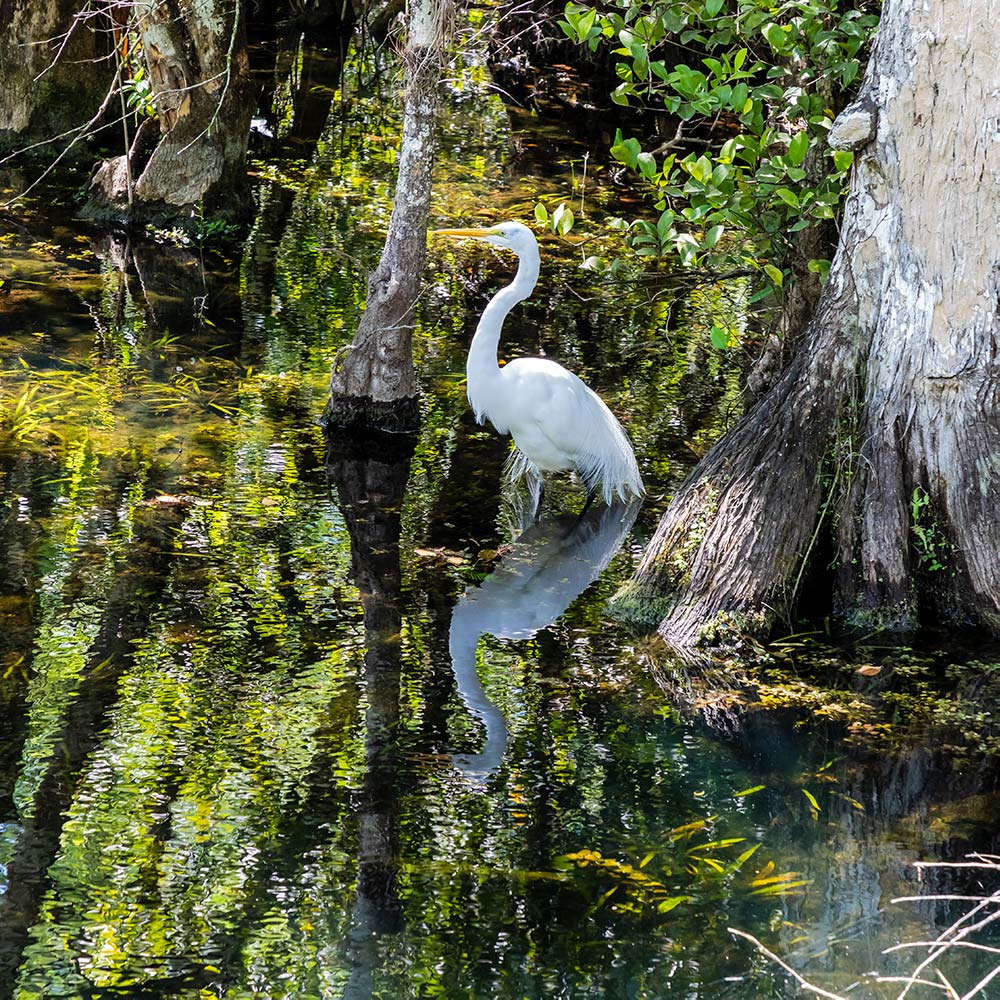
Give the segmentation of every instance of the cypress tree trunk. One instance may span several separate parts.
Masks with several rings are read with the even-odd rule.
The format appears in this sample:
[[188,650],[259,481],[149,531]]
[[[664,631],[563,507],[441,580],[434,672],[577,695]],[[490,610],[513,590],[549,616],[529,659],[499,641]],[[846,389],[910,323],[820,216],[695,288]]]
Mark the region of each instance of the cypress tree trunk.
[[245,0],[211,0],[179,6],[169,0],[134,7],[128,27],[141,38],[144,62],[151,82],[156,119],[144,122],[125,153],[101,163],[91,183],[89,215],[177,215],[179,211],[199,204],[209,213],[240,214],[247,206],[245,161],[253,104],[245,37]]
[[924,611],[1000,631],[1000,321],[1000,186],[1000,134],[994,96],[1000,0],[970,6],[940,1],[887,0],[861,97],[835,123],[830,143],[855,150],[855,167],[837,254],[817,312],[799,352],[773,389],[712,450],[682,486],[656,531],[633,581],[615,599],[620,615],[658,620],[661,634],[676,647],[720,640],[727,631],[762,631],[791,608],[804,564],[825,532],[835,553],[836,608],[848,624],[867,629],[908,630]]
[[[100,106],[114,75],[113,66],[97,61],[107,50],[107,44],[86,19],[76,17],[81,5],[77,0],[0,0],[0,149],[21,148],[28,142],[51,139],[88,122]],[[39,152],[51,157],[71,140],[68,136],[62,143],[40,147]]]
[[383,252],[378,266],[369,279],[366,306],[353,341],[336,359],[330,383],[330,396],[323,416],[328,427],[352,426],[407,432],[416,428],[419,418],[417,407],[418,388],[411,355],[414,312],[426,256],[426,228],[430,202],[441,51],[448,5],[430,0],[411,0],[405,54],[405,110],[395,197]]

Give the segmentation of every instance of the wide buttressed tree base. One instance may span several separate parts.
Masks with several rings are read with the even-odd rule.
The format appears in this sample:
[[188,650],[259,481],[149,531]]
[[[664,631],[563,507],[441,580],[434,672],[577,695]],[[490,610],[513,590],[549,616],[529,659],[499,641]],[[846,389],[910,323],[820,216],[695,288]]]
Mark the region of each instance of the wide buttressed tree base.
[[839,245],[818,309],[796,357],[771,391],[715,446],[679,489],[648,547],[635,577],[614,599],[620,616],[659,622],[659,632],[678,649],[723,641],[733,633],[765,633],[777,616],[790,616],[807,566],[814,581],[832,581],[834,608],[846,625],[866,630],[909,631],[927,614],[1000,632],[1000,387],[998,300],[1000,293],[1000,128],[995,97],[1000,0],[968,5],[942,1],[887,0],[861,96],[835,123],[830,142],[855,151],[855,165]]

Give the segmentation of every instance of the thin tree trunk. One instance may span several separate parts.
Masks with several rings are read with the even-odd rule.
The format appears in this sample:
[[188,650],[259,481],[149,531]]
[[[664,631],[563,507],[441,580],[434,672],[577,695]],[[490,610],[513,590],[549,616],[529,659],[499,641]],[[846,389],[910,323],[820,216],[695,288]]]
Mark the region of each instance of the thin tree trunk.
[[411,0],[405,54],[405,111],[395,198],[384,249],[378,266],[369,279],[366,306],[353,341],[336,359],[330,383],[330,396],[324,415],[327,426],[365,426],[391,430],[411,430],[416,428],[418,387],[411,358],[414,312],[426,256],[426,230],[430,201],[440,66],[440,54],[448,5],[430,0]]
[[729,632],[762,631],[792,607],[803,566],[824,531],[835,540],[839,614],[849,623],[867,629],[910,629],[924,608],[1000,632],[1000,420],[998,296],[1000,292],[1000,189],[996,184],[1000,139],[993,99],[1000,0],[973,4],[888,0],[861,98],[839,118],[831,141],[856,150],[856,164],[840,244],[816,317],[795,360],[770,393],[718,443],[680,489],[648,548],[635,578],[615,599],[620,614],[659,620],[661,634],[677,647],[724,640]]

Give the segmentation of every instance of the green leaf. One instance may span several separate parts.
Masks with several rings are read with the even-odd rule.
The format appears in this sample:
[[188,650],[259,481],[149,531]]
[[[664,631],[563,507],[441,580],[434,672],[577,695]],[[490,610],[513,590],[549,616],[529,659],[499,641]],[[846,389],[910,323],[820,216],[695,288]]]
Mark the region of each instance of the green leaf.
[[709,229],[705,235],[704,243],[707,248],[712,248],[718,242],[725,230],[725,226],[718,224]]
[[674,896],[661,901],[657,906],[658,913],[667,913],[682,903],[690,901],[694,897],[688,896]]
[[807,268],[809,272],[818,274],[823,281],[826,277],[831,267],[831,261],[827,259],[818,258],[809,260],[807,264]]
[[715,17],[720,11],[724,4],[724,0],[705,0],[704,7],[705,14],[709,17]]
[[592,7],[580,17],[576,25],[577,35],[581,41],[585,40],[594,24],[598,13],[596,7]]
[[747,838],[741,837],[725,838],[710,841],[689,847],[688,852],[711,850],[728,847],[738,843],[744,842]]
[[781,270],[769,264],[764,264],[763,269],[776,287],[780,288],[783,284],[783,274]]
[[778,188],[774,191],[778,198],[788,205],[796,209],[800,207],[799,197],[794,192],[786,188]]
[[730,338],[730,332],[728,328],[715,325],[710,329],[710,340],[713,346],[718,350],[724,350],[729,346]]
[[661,242],[665,242],[675,221],[675,213],[670,210],[666,210],[661,215],[656,225],[657,234]]
[[640,172],[645,179],[652,180],[658,172],[656,161],[654,156],[648,152],[640,152],[637,158],[637,164]]
[[757,889],[751,891],[751,895],[760,896],[782,895],[788,892],[792,889],[812,884],[812,880],[805,879],[793,881],[785,882],[780,882]]
[[702,155],[692,162],[682,161],[693,178],[703,184],[707,182],[711,177],[712,173],[712,164],[706,155]]
[[629,51],[632,56],[634,63],[633,69],[636,76],[640,78],[645,79],[648,73],[648,51],[644,45],[638,42],[634,42],[629,47]]
[[834,152],[833,158],[836,169],[842,172],[849,170],[853,163],[854,155],[852,152],[844,150],[838,150]]
[[716,159],[724,163],[732,163],[736,150],[737,142],[735,138],[731,138],[726,141],[721,148]]
[[574,216],[572,210],[562,202],[552,214],[551,219],[551,226],[554,231],[561,235],[566,235],[572,230],[574,222]]
[[740,82],[734,86],[732,92],[729,103],[732,110],[738,113],[742,113],[746,106],[749,94],[749,89],[746,83]]
[[549,220],[549,213],[543,204],[539,202],[534,206],[534,216],[537,221],[543,225],[547,225]]
[[740,791],[734,794],[734,798],[747,797],[765,789],[766,786],[761,784],[750,787]]
[[735,870],[742,866],[743,864],[759,850],[762,845],[759,843],[751,846],[740,854],[733,864],[732,868]]
[[788,36],[785,30],[778,24],[772,22],[765,25],[762,29],[762,33],[768,43],[774,51],[780,53],[787,47]]
[[631,139],[625,142],[620,142],[611,146],[610,153],[615,159],[633,169],[637,164],[638,150],[638,141]]
[[796,167],[800,166],[804,160],[808,151],[809,145],[809,137],[807,131],[800,131],[794,135],[788,147],[787,156],[792,165]]

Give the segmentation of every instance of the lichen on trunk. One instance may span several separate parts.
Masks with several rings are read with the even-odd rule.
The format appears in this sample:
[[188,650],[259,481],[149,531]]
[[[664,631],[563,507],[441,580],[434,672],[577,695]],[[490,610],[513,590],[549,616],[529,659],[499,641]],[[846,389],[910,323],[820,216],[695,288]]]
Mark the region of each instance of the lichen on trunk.
[[[763,632],[778,615],[790,614],[797,582],[821,532],[830,533],[834,553],[835,609],[848,624],[867,629],[912,629],[925,609],[1000,632],[1000,438],[998,372],[1000,269],[1000,192],[993,180],[1000,166],[1000,131],[991,112],[1000,0],[990,0],[973,8],[887,0],[861,100],[872,109],[873,137],[860,140],[838,251],[816,315],[793,362],[772,390],[710,452],[673,499],[632,582],[615,598],[618,613],[628,618],[658,608],[660,633],[677,647],[718,640],[718,622]],[[688,568],[680,577],[668,571],[680,558]],[[716,496],[708,517],[704,496]]]

